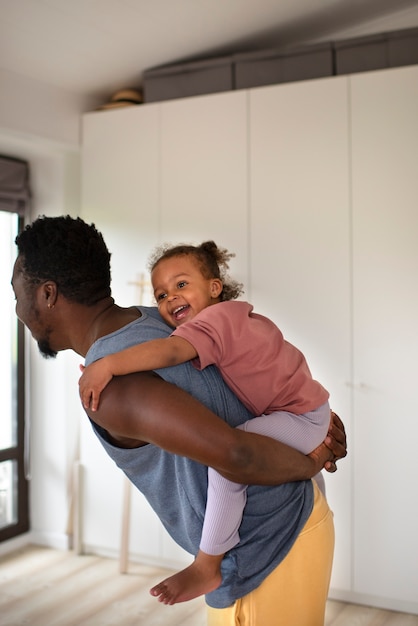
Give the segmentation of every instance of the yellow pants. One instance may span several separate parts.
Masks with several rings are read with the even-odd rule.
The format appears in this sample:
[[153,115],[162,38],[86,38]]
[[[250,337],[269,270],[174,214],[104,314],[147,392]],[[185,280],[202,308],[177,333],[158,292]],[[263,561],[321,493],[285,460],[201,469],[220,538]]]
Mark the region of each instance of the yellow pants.
[[282,562],[263,582],[257,589],[235,602],[233,606],[223,609],[214,609],[208,606],[208,626],[323,626],[331,573],[334,547],[334,533],[333,516],[325,499],[314,481],[314,506],[311,514],[290,552]]

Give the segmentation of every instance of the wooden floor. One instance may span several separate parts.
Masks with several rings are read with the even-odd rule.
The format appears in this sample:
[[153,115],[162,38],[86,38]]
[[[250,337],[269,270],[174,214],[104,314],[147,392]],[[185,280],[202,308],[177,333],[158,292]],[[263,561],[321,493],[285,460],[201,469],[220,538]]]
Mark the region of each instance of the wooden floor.
[[[206,626],[205,604],[202,598],[173,606],[164,606],[149,595],[149,588],[168,574],[166,570],[131,563],[128,575],[118,574],[118,564],[115,560],[92,556],[77,556],[73,553],[32,546],[1,558],[0,565],[0,626],[7,626],[182,626]],[[418,626],[418,616],[329,601],[327,608],[326,626]]]

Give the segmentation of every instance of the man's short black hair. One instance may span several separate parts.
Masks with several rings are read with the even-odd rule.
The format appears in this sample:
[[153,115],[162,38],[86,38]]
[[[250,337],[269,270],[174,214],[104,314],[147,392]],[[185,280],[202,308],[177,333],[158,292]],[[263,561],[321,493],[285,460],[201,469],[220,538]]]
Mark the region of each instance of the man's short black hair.
[[56,283],[60,292],[68,299],[81,304],[92,305],[111,294],[110,254],[101,234],[93,224],[89,225],[80,218],[73,218],[68,215],[57,217],[40,217],[26,227],[15,239],[25,278],[35,285],[50,279]]

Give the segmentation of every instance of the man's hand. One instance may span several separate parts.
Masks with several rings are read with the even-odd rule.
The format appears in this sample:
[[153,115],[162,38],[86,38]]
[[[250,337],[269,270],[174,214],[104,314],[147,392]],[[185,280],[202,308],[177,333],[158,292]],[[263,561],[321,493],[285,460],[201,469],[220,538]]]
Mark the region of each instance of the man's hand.
[[319,472],[322,468],[331,473],[337,471],[337,467],[336,462],[340,459],[344,458],[347,454],[347,441],[345,428],[343,423],[337,414],[331,411],[331,420],[327,436],[324,442],[319,446],[309,455],[319,467]]

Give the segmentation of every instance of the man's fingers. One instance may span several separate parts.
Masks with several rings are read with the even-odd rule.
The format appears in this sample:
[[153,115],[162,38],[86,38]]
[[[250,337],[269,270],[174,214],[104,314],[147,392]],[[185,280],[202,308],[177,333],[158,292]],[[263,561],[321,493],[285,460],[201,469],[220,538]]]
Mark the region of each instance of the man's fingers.
[[340,432],[345,436],[345,428],[343,423],[340,417],[333,411],[331,411],[331,420],[330,427],[335,429]]
[[328,435],[325,441],[326,446],[330,449],[334,456],[334,461],[344,458],[347,454],[347,451],[345,441],[342,443],[338,441],[334,436],[334,433],[330,433],[332,434]]
[[343,458],[347,455],[347,442],[344,424],[336,413],[332,411],[332,417],[329,431],[328,435],[326,439],[326,444],[331,450],[334,454],[335,460]]
[[327,472],[333,473],[337,471],[337,467],[336,462],[340,459],[344,458],[347,454],[347,442],[344,424],[337,414],[331,410],[331,420],[328,434],[325,440],[326,446],[330,449],[333,454],[333,458],[325,463],[324,468]]
[[324,468],[327,472],[331,473],[335,473],[336,472],[338,468],[335,462],[329,461],[325,463]]

